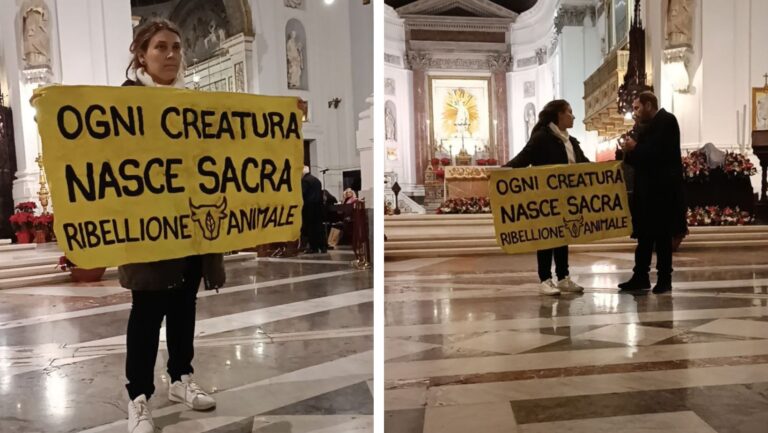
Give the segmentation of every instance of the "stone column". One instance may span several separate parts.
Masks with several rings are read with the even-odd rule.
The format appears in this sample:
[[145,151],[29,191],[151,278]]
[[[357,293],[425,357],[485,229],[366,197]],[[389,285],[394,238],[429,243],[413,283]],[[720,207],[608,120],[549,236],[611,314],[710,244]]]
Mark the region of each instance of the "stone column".
[[424,174],[427,162],[430,157],[430,152],[428,148],[428,143],[429,131],[427,123],[429,112],[428,107],[427,70],[430,64],[431,58],[428,53],[416,52],[408,52],[408,62],[413,72],[412,76],[413,82],[413,98],[414,138],[413,161],[416,171],[416,184],[420,185],[424,185]]
[[512,60],[511,54],[500,53],[495,55],[488,56],[489,68],[492,74],[492,81],[494,112],[494,142],[498,153],[494,156],[498,159],[499,164],[503,164],[509,160],[509,153],[508,120],[507,91],[507,84],[506,75],[509,70]]

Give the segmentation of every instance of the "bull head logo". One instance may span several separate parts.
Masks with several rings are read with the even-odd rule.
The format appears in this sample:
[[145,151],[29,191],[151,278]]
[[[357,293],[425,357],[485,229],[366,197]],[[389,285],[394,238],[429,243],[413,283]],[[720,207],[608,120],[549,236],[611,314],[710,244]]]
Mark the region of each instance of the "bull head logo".
[[567,219],[563,218],[564,223],[564,227],[570,232],[571,237],[576,238],[580,236],[582,228],[584,224],[584,216],[582,215],[577,219]]
[[206,240],[213,241],[219,237],[221,225],[221,220],[227,217],[227,201],[225,196],[219,205],[201,205],[195,206],[190,197],[189,201],[189,205],[192,221],[197,222]]

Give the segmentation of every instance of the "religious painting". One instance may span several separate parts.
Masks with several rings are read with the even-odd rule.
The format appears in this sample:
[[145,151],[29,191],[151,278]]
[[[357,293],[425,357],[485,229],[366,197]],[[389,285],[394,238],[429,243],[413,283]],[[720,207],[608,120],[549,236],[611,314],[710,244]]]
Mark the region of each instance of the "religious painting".
[[227,32],[229,23],[225,8],[222,1],[200,3],[200,7],[185,15],[183,20],[179,22],[185,52],[184,57],[187,65],[190,66],[202,62],[215,56],[222,47],[223,42],[232,35]]
[[307,56],[306,51],[307,43],[307,39],[303,24],[298,19],[291,19],[287,22],[285,31],[286,43],[286,64],[287,84],[289,89],[308,90]]
[[465,149],[471,156],[490,145],[490,124],[489,79],[473,77],[469,78],[433,77],[430,81],[430,92],[432,137],[436,146],[442,147],[453,154],[457,154],[460,150]]
[[614,47],[620,43],[628,34],[630,19],[630,14],[631,0],[612,0],[612,38],[612,46]]
[[752,88],[752,130],[768,130],[768,87],[763,87],[761,88]]
[[525,81],[524,84],[524,97],[527,98],[531,98],[535,97],[536,82],[534,81]]

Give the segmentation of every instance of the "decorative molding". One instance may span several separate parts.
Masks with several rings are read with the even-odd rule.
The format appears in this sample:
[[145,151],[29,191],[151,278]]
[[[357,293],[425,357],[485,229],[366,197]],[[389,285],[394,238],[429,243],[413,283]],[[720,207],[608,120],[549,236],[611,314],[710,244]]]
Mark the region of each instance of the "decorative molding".
[[514,20],[518,17],[518,14],[489,0],[419,0],[401,7],[396,10],[400,16],[411,15],[437,15],[455,8],[459,8],[469,12],[479,17],[493,17],[506,18]]
[[513,62],[513,58],[511,54],[507,53],[499,53],[487,56],[488,67],[493,73],[500,72],[508,72]]
[[532,57],[521,58],[523,59],[518,59],[516,62],[516,67],[519,68],[525,68],[537,65],[538,64],[537,57],[538,56],[530,56]]
[[663,63],[670,63],[681,62],[687,65],[693,53],[689,47],[681,47],[677,48],[664,49],[663,53]]
[[478,70],[489,70],[489,63],[487,59],[472,59],[450,58],[432,58],[429,64],[430,69],[455,69]]
[[417,70],[424,70],[430,68],[432,57],[427,53],[415,51],[408,51],[407,54],[407,61],[410,69]]
[[385,63],[387,63],[398,66],[403,66],[402,61],[400,56],[393,55],[391,54],[385,53],[384,55],[384,59]]
[[597,13],[594,6],[586,5],[579,6],[575,5],[562,5],[558,10],[555,19],[556,34],[560,34],[564,26],[574,26],[578,27],[583,26],[583,22],[588,15],[595,24]]
[[444,17],[422,16],[407,16],[405,24],[406,31],[415,30],[446,31],[465,31],[480,32],[505,33],[509,31],[510,21],[505,19],[482,18],[462,17]]
[[662,61],[664,66],[665,74],[669,79],[674,90],[679,93],[690,93],[690,74],[688,70],[690,59],[693,54],[691,48],[687,47],[664,49]]
[[304,0],[284,0],[284,5],[287,7],[297,9],[302,9]]

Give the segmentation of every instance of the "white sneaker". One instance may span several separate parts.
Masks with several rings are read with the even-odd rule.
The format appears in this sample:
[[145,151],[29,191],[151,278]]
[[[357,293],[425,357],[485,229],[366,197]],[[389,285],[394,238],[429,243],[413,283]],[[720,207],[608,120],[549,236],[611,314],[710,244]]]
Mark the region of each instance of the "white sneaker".
[[181,375],[181,381],[173,382],[169,389],[169,400],[186,404],[186,405],[194,410],[205,410],[210,409],[216,406],[215,400],[199,387],[193,380],[191,375]]
[[155,431],[154,425],[149,407],[148,402],[144,394],[143,394],[128,403],[128,433],[154,433]]
[[571,280],[569,276],[566,277],[559,281],[558,282],[556,287],[563,292],[569,292],[580,293],[584,291],[584,288],[580,286]]
[[559,295],[560,291],[555,285],[552,279],[548,279],[540,284],[539,289],[540,294],[553,296],[554,295]]

